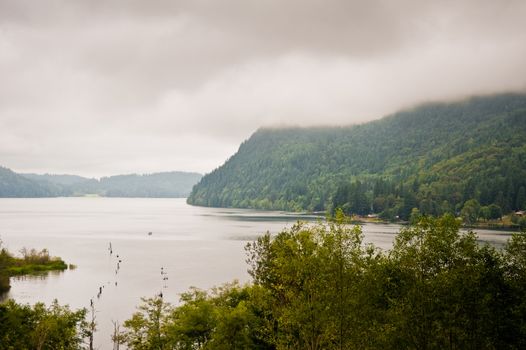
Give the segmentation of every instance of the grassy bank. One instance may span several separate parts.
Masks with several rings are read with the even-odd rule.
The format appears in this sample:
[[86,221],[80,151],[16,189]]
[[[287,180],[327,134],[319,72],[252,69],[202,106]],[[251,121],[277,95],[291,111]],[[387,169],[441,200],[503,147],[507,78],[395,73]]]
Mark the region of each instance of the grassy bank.
[[10,288],[9,278],[12,276],[31,275],[45,273],[51,271],[62,271],[68,268],[68,265],[61,259],[57,257],[51,257],[46,249],[39,251],[33,249],[29,250],[24,248],[20,251],[21,255],[20,257],[15,256],[6,249],[1,247],[0,254],[0,293],[7,292]]

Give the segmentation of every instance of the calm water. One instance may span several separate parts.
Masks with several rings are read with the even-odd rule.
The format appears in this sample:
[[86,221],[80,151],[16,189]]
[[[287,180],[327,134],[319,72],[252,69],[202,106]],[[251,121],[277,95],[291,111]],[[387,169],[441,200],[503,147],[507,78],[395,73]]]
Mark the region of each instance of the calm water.
[[[285,227],[289,227],[299,219],[315,220],[315,217],[302,217],[281,212],[193,207],[186,204],[184,199],[66,198],[41,199],[0,199],[0,237],[10,252],[17,252],[23,247],[42,249],[47,248],[52,255],[63,257],[66,262],[77,265],[76,269],[41,277],[12,279],[12,288],[7,296],[23,303],[50,302],[56,298],[62,304],[68,304],[73,308],[89,307],[90,299],[95,301],[99,331],[95,341],[102,350],[111,348],[110,336],[112,327],[111,320],[121,322],[130,317],[141,297],[151,297],[162,291],[167,302],[178,303],[178,294],[193,286],[205,289],[236,279],[244,282],[250,280],[246,270],[244,245],[266,231],[276,233]],[[365,240],[383,248],[389,248],[400,226],[396,225],[366,224],[363,228]],[[500,245],[510,237],[508,232],[478,231],[480,239]],[[162,281],[161,266],[167,273],[168,281]],[[96,295],[101,285],[104,291],[99,299]],[[108,246],[111,241],[114,255],[109,255]],[[117,262],[122,260],[116,273]]]

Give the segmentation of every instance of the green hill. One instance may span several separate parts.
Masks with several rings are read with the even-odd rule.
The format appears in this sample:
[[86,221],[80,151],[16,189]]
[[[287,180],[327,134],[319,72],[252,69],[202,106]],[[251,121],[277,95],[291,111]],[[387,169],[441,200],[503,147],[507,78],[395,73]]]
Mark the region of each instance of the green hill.
[[496,204],[505,212],[524,207],[526,200],[526,94],[504,94],[494,96],[478,97],[451,103],[432,103],[397,113],[379,120],[360,125],[340,127],[291,128],[260,129],[241,145],[238,151],[220,167],[202,178],[188,198],[188,203],[205,206],[321,211],[341,206],[348,212],[362,214],[381,213],[385,216],[408,218],[412,208],[418,208],[422,213],[439,215],[445,212],[459,212],[467,200],[474,199],[484,206]]
[[0,197],[53,197],[61,194],[61,188],[52,185],[48,183],[47,184],[35,181],[18,174],[7,168],[0,166]]
[[19,174],[31,180],[46,184],[50,183],[62,186],[69,186],[85,182],[90,180],[90,179],[83,177],[75,175],[59,174],[43,174],[25,173]]
[[179,172],[165,172],[143,175],[132,174],[128,175],[121,175],[101,178],[98,186],[104,195],[110,197],[187,197],[195,184],[201,179],[202,175],[197,173]]
[[202,175],[197,173],[183,172],[166,172],[140,175],[135,174],[104,177],[99,180],[91,178],[86,178],[74,175],[38,174],[18,174],[6,168],[0,167],[0,197],[35,197],[80,196],[88,194],[93,194],[110,197],[187,197],[193,187],[200,179]]

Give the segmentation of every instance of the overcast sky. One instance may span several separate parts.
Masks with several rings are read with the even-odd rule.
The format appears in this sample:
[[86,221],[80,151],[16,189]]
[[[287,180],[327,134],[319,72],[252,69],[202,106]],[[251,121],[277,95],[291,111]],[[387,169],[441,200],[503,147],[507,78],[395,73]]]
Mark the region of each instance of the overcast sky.
[[258,127],[270,125],[336,125],[357,123],[378,118],[417,103],[526,88],[526,0],[393,1],[271,0],[194,0],[185,1],[125,0],[0,0],[0,164],[21,172],[71,173],[92,176],[177,170],[208,172],[222,164]]

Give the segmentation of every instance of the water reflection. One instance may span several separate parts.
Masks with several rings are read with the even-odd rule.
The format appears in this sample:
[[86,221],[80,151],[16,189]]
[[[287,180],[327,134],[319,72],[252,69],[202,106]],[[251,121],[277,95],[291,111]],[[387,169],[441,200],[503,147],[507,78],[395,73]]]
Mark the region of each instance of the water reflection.
[[45,271],[37,272],[33,274],[29,275],[14,276],[10,278],[11,289],[4,293],[0,293],[0,302],[2,302],[9,299],[13,299],[17,300],[18,295],[16,291],[13,290],[13,285],[19,286],[25,284],[33,286],[36,288],[51,281],[52,284],[52,278],[57,278],[65,272],[63,271],[57,270],[55,271]]
[[36,272],[33,274],[29,275],[15,276],[11,277],[11,280],[16,281],[30,281],[45,280],[49,277],[57,276],[61,275],[65,271],[59,270],[51,270],[53,271],[48,271]]

